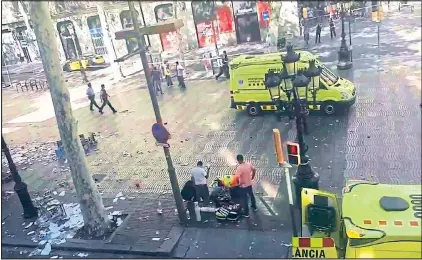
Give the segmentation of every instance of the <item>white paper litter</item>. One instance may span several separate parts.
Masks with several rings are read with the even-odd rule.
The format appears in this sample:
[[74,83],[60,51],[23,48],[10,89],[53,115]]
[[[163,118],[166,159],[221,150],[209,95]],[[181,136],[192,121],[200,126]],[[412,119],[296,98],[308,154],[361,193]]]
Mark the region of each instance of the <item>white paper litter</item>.
[[123,196],[122,192],[119,192],[116,196],[116,198],[122,197]]
[[47,243],[44,248],[41,252],[40,254],[43,255],[49,255],[51,251],[51,244],[49,243]]
[[115,216],[122,215],[121,211],[115,211],[110,214],[113,216]]
[[53,195],[57,195],[58,193],[55,191],[53,191]]
[[77,256],[80,257],[86,257],[89,255],[86,253],[78,253]]
[[[33,230],[31,234],[35,234],[31,239],[33,241],[42,245],[46,244],[47,245],[43,248],[45,254],[48,250],[49,247],[51,251],[51,244],[60,244],[66,242],[66,238],[73,238],[79,228],[83,227],[83,217],[81,213],[80,206],[78,203],[71,203],[67,204],[63,204],[64,209],[67,217],[64,222],[62,221],[58,224],[53,222],[45,216],[41,216],[34,224],[38,224],[39,228],[36,235]],[[41,250],[36,249],[29,255],[31,256],[40,254]]]
[[117,221],[117,226],[120,226],[123,222],[124,221],[120,218],[118,218]]
[[108,206],[110,207],[106,207],[105,210],[109,210],[113,208],[113,206]]
[[64,196],[65,195],[65,191],[64,191],[60,192],[61,193],[57,196]]
[[153,241],[159,241],[161,239],[159,238],[152,238]]
[[27,229],[33,225],[35,223],[31,222],[26,226],[25,225],[25,229]]

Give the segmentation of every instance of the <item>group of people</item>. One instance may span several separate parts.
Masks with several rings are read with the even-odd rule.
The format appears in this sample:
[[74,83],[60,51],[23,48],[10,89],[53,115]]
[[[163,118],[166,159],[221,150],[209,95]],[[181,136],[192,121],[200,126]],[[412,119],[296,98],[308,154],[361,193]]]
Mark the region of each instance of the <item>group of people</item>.
[[89,106],[91,111],[94,111],[93,106],[94,106],[98,109],[101,114],[103,114],[103,109],[107,104],[114,114],[115,113],[118,111],[111,105],[109,98],[110,97],[106,91],[105,89],[105,85],[103,84],[101,85],[100,98],[101,102],[102,102],[101,106],[98,106],[95,99],[95,92],[92,87],[91,83],[88,83],[88,87],[86,93],[87,96],[90,101],[90,106]]
[[[256,200],[253,191],[252,187],[252,183],[255,178],[256,174],[256,169],[251,163],[245,162],[243,155],[239,154],[237,158],[238,165],[234,174],[238,179],[238,193],[240,197],[240,202],[243,209],[243,216],[247,218],[249,215],[249,197],[251,202],[251,207],[253,211],[257,211]],[[208,165],[204,167],[203,161],[198,161],[196,167],[191,170],[191,174],[192,178],[190,182],[193,183],[195,190],[196,194],[191,194],[194,196],[190,196],[187,194],[183,194],[187,190],[182,190],[182,196],[182,197],[187,198],[192,197],[192,200],[200,202],[201,200],[204,205],[209,205],[209,197],[210,195],[207,183],[207,180],[209,176],[210,166]]]
[[[169,63],[165,62],[163,67],[159,67],[155,66],[152,68],[151,75],[152,80],[154,89],[156,93],[157,96],[159,93],[164,94],[164,93],[161,86],[163,80],[162,73],[164,73],[166,83],[168,88],[172,87],[173,85],[172,78],[172,74]],[[176,75],[178,80],[179,86],[182,89],[186,89],[185,81],[184,76],[185,75],[184,68],[177,60],[176,63],[176,67],[175,65]]]
[[[310,37],[309,34],[309,27],[305,25],[305,21],[303,18],[301,21],[301,25],[303,29],[303,32],[305,43],[308,45]],[[316,27],[316,33],[315,40],[315,44],[320,43],[321,43],[321,38],[322,24],[323,23],[319,22]],[[336,30],[334,22],[333,17],[330,17],[329,20],[330,33],[331,39],[336,38]]]

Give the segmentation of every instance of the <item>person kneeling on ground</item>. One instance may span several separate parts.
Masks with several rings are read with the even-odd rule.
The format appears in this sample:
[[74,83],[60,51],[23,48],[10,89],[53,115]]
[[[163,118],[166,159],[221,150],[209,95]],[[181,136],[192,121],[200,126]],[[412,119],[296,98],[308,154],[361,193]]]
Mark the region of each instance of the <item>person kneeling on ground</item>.
[[204,205],[207,205],[209,202],[209,192],[207,182],[208,175],[209,173],[210,167],[203,168],[203,162],[198,160],[196,168],[195,166],[191,171],[192,179],[195,185],[197,201],[199,202],[202,199]]

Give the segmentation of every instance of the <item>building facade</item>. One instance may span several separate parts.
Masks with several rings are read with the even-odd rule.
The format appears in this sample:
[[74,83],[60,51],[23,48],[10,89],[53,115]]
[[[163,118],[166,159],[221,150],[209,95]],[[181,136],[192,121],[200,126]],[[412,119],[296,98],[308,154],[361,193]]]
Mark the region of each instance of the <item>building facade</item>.
[[[216,41],[219,46],[233,45],[248,42],[270,41],[274,44],[278,37],[288,34],[299,35],[299,22],[297,1],[160,1],[135,1],[135,7],[138,12],[138,21],[142,24],[151,25],[167,19],[174,18],[183,19],[185,25],[181,29],[183,40],[183,47],[185,51],[200,48],[214,47]],[[84,55],[97,54],[103,55],[107,53],[104,42],[103,33],[109,33],[117,57],[121,57],[136,48],[136,41],[130,40],[115,40],[114,32],[133,26],[127,2],[121,1],[96,2],[90,1],[49,2],[51,16],[57,32],[57,42],[60,52],[61,60],[73,59]],[[18,2],[2,1],[2,49],[6,64],[32,60],[39,58],[35,37],[27,27],[25,21],[25,14],[31,24],[27,4],[22,8],[18,7]],[[146,41],[154,52],[171,52],[177,49],[177,34],[172,32],[167,34],[145,36]],[[98,4],[102,6],[105,16],[105,22],[100,19]]]

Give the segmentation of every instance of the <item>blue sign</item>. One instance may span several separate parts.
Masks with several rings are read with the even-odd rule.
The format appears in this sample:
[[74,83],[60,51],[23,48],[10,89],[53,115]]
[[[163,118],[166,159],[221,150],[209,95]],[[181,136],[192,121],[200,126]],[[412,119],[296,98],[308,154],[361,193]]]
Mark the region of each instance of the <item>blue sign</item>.
[[152,127],[152,133],[157,142],[165,145],[170,137],[170,135],[166,128],[164,126],[157,123],[154,123]]
[[263,13],[262,11],[262,16],[263,20],[269,20],[270,18],[270,16],[268,11],[264,11]]

